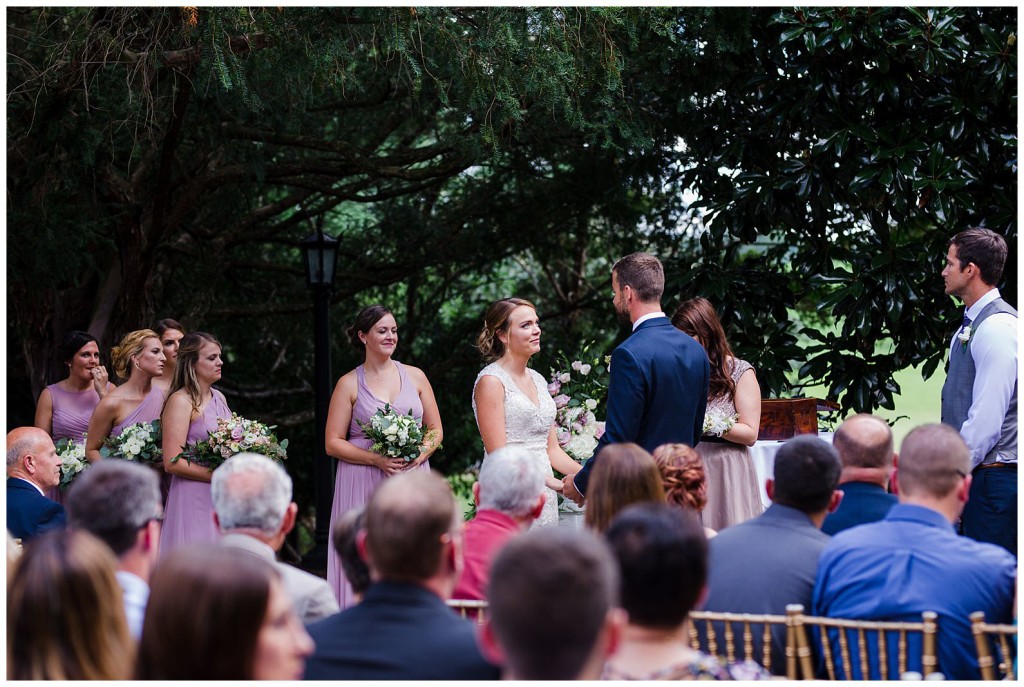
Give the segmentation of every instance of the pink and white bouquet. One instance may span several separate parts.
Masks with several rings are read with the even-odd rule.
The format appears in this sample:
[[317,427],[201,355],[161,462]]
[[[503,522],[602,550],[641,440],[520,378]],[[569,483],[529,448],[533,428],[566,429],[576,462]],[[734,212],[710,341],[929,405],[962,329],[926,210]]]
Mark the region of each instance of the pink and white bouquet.
[[288,439],[279,441],[273,431],[277,426],[269,426],[258,421],[240,417],[237,413],[233,413],[230,418],[219,418],[217,429],[209,433],[208,439],[187,445],[182,453],[172,459],[172,463],[184,458],[190,463],[194,462],[214,470],[225,461],[238,453],[249,452],[264,455],[280,463],[287,458]]
[[389,404],[385,404],[384,408],[377,410],[367,423],[356,420],[357,424],[362,428],[365,436],[374,442],[369,451],[391,458],[400,458],[408,462],[415,460],[422,452],[424,443],[432,441],[436,435],[436,430],[424,431],[422,424],[410,412],[406,414],[399,413]]
[[90,464],[85,455],[85,436],[83,435],[82,440],[77,442],[69,438],[58,440],[55,445],[56,451],[61,460],[61,476],[59,487],[61,491],[66,491],[79,473],[88,468]]
[[161,464],[162,458],[160,419],[149,422],[135,423],[127,427],[116,437],[107,437],[100,449],[100,453],[103,458],[121,459],[151,465]]
[[588,351],[593,344],[586,344],[577,357],[571,360],[561,351],[558,355],[561,370],[552,369],[549,379],[548,390],[556,405],[556,432],[560,446],[576,461],[582,463],[590,458],[604,432],[605,423],[596,419],[607,398],[609,355],[603,358]]

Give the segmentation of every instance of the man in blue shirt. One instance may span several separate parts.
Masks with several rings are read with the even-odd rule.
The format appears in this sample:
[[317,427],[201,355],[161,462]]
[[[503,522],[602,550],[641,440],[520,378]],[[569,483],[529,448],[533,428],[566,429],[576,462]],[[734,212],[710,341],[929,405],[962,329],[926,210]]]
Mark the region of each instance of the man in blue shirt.
[[886,491],[893,468],[894,453],[892,432],[887,423],[879,417],[868,414],[856,414],[846,419],[836,431],[832,444],[844,465],[839,484],[844,496],[838,508],[827,516],[821,529],[824,533],[832,535],[854,526],[881,520],[897,502],[897,498]]
[[[984,611],[988,622],[1010,623],[1015,583],[1015,558],[1001,547],[957,536],[952,526],[966,503],[971,486],[970,452],[960,435],[948,425],[932,424],[915,428],[903,441],[896,478],[900,500],[880,522],[858,526],[835,535],[819,560],[812,610],[815,615],[866,620],[919,621],[924,610],[938,613],[938,669],[948,679],[981,679],[968,617],[973,611]],[[919,640],[910,649],[910,670],[921,671]],[[896,674],[895,638],[891,638],[890,675]],[[854,662],[854,674],[846,679],[863,679]]]

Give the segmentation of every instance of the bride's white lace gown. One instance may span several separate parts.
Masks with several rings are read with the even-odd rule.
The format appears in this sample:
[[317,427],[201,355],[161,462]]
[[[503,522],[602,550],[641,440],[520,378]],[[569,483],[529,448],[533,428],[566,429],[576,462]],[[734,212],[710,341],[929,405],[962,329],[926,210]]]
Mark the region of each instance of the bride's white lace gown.
[[[527,372],[536,386],[539,404],[535,405],[515,383],[511,377],[496,361],[481,370],[474,384],[473,409],[479,430],[479,420],[475,396],[476,385],[484,375],[495,376],[504,387],[505,430],[508,446],[524,447],[543,465],[547,474],[553,474],[547,452],[547,440],[556,415],[556,407],[547,389],[547,381],[537,372],[528,368]],[[532,527],[552,526],[558,524],[557,492],[546,487],[546,499],[543,511]]]

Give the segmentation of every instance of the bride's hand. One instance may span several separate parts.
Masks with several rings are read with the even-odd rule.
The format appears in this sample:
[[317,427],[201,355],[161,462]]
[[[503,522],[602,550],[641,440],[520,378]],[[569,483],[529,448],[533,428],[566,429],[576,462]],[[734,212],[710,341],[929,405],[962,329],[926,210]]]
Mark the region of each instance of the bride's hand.
[[557,479],[553,476],[546,477],[546,486],[551,489],[557,492],[561,492],[564,486],[562,481]]

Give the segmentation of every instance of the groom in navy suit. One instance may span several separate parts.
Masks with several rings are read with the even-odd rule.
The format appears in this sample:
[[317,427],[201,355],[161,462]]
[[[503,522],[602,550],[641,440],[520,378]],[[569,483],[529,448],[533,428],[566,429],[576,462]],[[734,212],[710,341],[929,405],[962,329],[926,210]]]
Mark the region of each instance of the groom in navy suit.
[[45,497],[45,491],[60,484],[60,460],[50,436],[41,429],[33,427],[18,427],[7,434],[7,527],[12,537],[26,541],[49,529],[63,528],[65,524],[65,511],[63,506]]
[[634,253],[620,259],[612,268],[613,303],[620,320],[632,324],[633,332],[612,354],[605,432],[591,457],[580,472],[564,479],[563,495],[582,505],[587,489],[590,473],[603,448],[612,443],[634,442],[650,452],[664,443],[683,443],[694,447],[701,437],[709,384],[709,361],[704,348],[691,337],[673,326],[661,308],[660,302],[664,289],[664,271],[659,259],[647,253]]

